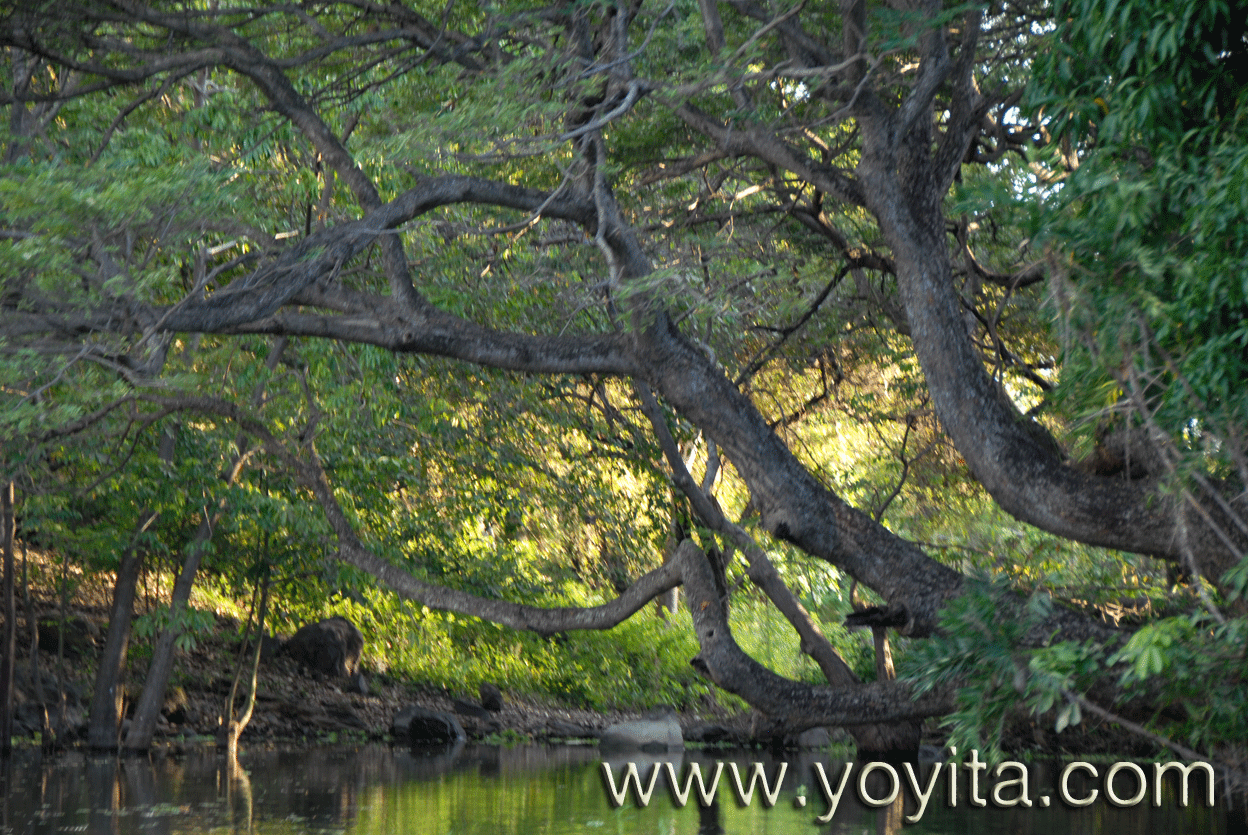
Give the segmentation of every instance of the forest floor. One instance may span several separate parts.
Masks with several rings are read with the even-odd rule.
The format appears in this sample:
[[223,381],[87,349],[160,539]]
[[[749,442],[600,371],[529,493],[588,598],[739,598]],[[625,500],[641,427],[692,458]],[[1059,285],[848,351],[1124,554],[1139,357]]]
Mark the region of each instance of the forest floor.
[[[395,716],[411,705],[456,716],[470,739],[500,742],[596,738],[610,724],[644,715],[639,710],[596,711],[525,694],[503,692],[503,707],[487,712],[467,685],[413,683],[385,672],[369,671],[367,644],[363,652],[366,692],[355,692],[346,679],[328,677],[309,671],[284,654],[267,654],[259,666],[253,716],[242,735],[242,741],[332,742],[391,739]],[[64,655],[59,654],[59,601],[33,587],[28,605],[19,591],[14,717],[14,736],[33,740],[42,724],[37,689],[42,689],[50,727],[59,728],[58,743],[72,745],[84,738],[97,660],[107,625],[111,577],[79,578],[74,599],[67,609]],[[218,614],[214,626],[198,634],[193,646],[179,652],[157,731],[157,741],[173,746],[210,740],[216,735],[239,668],[240,625],[234,618]],[[1141,742],[1092,719],[1058,737],[1049,724],[1019,715],[1005,735],[1004,749],[1051,753],[1135,752]],[[774,744],[759,713],[727,709],[711,697],[678,715],[686,741]],[[124,708],[132,707],[141,693],[150,651],[141,641],[133,641],[124,684]],[[42,688],[35,688],[26,607],[32,606],[40,628],[37,672]],[[842,729],[833,729],[823,742],[805,740],[803,744],[849,743],[850,738]],[[239,707],[250,670],[247,663],[234,703]],[[939,747],[943,742],[938,734],[924,740]]]
[[[611,724],[645,715],[640,710],[595,711],[503,690],[503,707],[488,712],[468,689],[414,683],[383,673],[370,674],[366,665],[367,693],[353,692],[347,679],[326,677],[309,671],[283,653],[263,659],[258,670],[254,713],[242,736],[243,743],[267,741],[330,742],[392,740],[395,716],[410,705],[455,716],[471,740],[501,743],[595,738]],[[216,735],[238,668],[239,625],[233,620],[219,617],[217,627],[201,637],[192,650],[180,652],[156,734],[158,743],[175,747],[209,741]],[[93,680],[95,633],[102,636],[105,612],[79,608],[75,612],[73,637],[75,652],[62,667],[65,697],[63,719],[56,699],[57,653],[40,650],[40,672],[51,725],[64,728],[59,742],[72,745],[84,738]],[[1057,738],[1041,723],[1020,715],[1004,741],[1006,750],[1029,749],[1039,754],[1129,752],[1147,757],[1151,752],[1136,740],[1093,720]],[[773,745],[765,721],[757,712],[728,710],[713,701],[677,714],[686,741]],[[20,616],[15,698],[16,735],[32,738],[39,725],[30,670],[29,634]],[[133,706],[141,692],[146,659],[133,652],[125,685],[125,705]],[[853,743],[843,729],[832,729],[826,737],[801,740],[801,747]],[[924,740],[938,749],[943,744],[939,734]],[[234,704],[242,704],[243,680]],[[798,744],[796,738],[785,738],[787,748]]]
[[[383,673],[370,675],[365,663],[366,693],[354,692],[347,679],[330,678],[308,670],[284,654],[263,658],[258,671],[254,712],[242,736],[243,740],[342,741],[352,739],[390,739],[394,717],[406,707],[414,706],[455,715],[470,738],[509,741],[595,737],[611,723],[640,716],[640,712],[586,710],[534,697],[505,692],[502,709],[488,712],[472,694],[424,684],[414,684]],[[200,639],[191,651],[180,651],[157,730],[157,738],[176,743],[212,737],[220,726],[238,669],[238,625],[227,622]],[[40,678],[51,725],[61,725],[69,743],[85,733],[95,661],[81,644],[81,632],[75,632],[73,648],[59,674],[64,686],[58,688],[57,654],[43,649],[38,653]],[[18,642],[15,706],[18,733],[32,734],[40,726],[27,638]],[[679,716],[682,726],[693,733],[712,724],[741,736],[748,735],[749,718],[710,705],[707,710]],[[128,666],[124,701],[127,710],[139,699],[146,660],[137,652]],[[91,624],[85,631],[103,630],[105,624],[80,608],[75,614],[75,625]],[[248,659],[235,693],[236,710],[241,707],[251,667]],[[19,636],[28,635],[22,618],[18,618]],[[58,691],[64,693],[63,707],[57,700]]]
[[[592,738],[613,723],[641,715],[636,711],[594,711],[503,689],[503,708],[487,712],[468,688],[409,682],[391,674],[369,670],[367,644],[362,655],[366,692],[355,692],[347,679],[327,677],[308,670],[281,652],[265,652],[258,670],[254,712],[242,736],[243,741],[331,741],[391,739],[395,716],[410,705],[455,715],[470,739],[506,742],[547,739]],[[60,602],[33,584],[28,604],[19,590],[15,691],[15,736],[33,738],[43,723],[37,689],[41,689],[50,727],[59,728],[59,742],[72,745],[84,736],[96,665],[106,630],[111,599],[110,577],[78,577],[73,598],[66,608],[65,648],[60,649]],[[236,690],[235,709],[241,707],[250,671],[250,657],[246,658],[237,688],[234,681],[240,670],[240,624],[232,617],[217,615],[215,625],[197,634],[192,646],[179,651],[155,737],[172,745],[210,740],[218,730],[232,689]],[[751,716],[727,711],[712,701],[701,710],[680,715],[681,726],[694,737],[717,728],[740,740],[750,736]],[[150,654],[146,641],[132,640],[124,681],[124,709],[128,711],[139,699]],[[26,613],[30,605],[40,626],[37,671],[31,664],[32,637]],[[144,605],[141,593],[135,612],[141,615]]]

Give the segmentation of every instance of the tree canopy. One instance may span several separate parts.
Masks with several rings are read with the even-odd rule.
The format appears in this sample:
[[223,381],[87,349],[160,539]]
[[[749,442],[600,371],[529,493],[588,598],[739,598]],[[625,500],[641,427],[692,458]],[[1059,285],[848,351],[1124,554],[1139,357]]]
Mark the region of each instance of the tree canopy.
[[[144,514],[159,511],[175,543],[219,509],[239,543],[277,534],[290,554],[322,548],[417,603],[543,634],[613,627],[674,586],[683,586],[705,677],[786,726],[852,725],[863,748],[913,748],[923,718],[953,714],[964,733],[991,735],[1015,701],[1064,727],[1091,711],[1194,754],[1242,759],[1248,460],[1248,174],[1243,9],[1222,2],[772,3],[737,0],[443,4],[342,0],[288,5],[67,0],[0,5],[7,123],[0,197],[0,388],[5,475],[42,503],[37,529],[82,554],[122,547]],[[836,653],[781,564],[791,557],[828,565],[872,600],[847,620],[924,642],[910,676],[865,682]],[[783,679],[741,651],[727,623],[738,576],[748,576],[792,624],[828,682]],[[1020,532],[976,569],[964,519],[987,514],[980,487]],[[104,518],[116,543],[75,541],[75,525]],[[1173,563],[1185,582],[1174,590],[1151,560]],[[220,480],[232,457],[251,474]],[[1048,543],[1045,568],[1025,541]],[[176,455],[159,454],[161,436],[176,437]]]

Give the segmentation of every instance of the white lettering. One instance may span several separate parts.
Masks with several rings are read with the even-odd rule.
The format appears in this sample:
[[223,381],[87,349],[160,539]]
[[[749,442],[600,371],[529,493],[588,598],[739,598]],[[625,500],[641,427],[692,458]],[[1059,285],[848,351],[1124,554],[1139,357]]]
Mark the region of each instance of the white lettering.
[[640,807],[647,807],[654,789],[659,771],[658,764],[654,765],[651,770],[648,787],[643,791],[636,763],[628,762],[622,786],[617,790],[610,764],[604,761],[601,766],[608,788],[610,798],[616,807],[622,806],[627,798],[629,788],[632,784]]
[[973,806],[980,807],[984,807],[986,803],[985,799],[979,795],[979,776],[980,772],[986,770],[987,764],[980,761],[978,757],[978,749],[971,749],[971,761],[963,765],[969,771],[971,776],[970,787],[970,801]]
[[1059,782],[1059,795],[1064,802],[1075,807],[1085,807],[1091,805],[1100,793],[1095,787],[1087,797],[1080,799],[1073,798],[1070,794],[1068,784],[1070,775],[1077,770],[1089,771],[1093,778],[1099,776],[1097,770],[1091,763],[1077,761],[1067,765],[1062,771]]
[[778,797],[787,768],[787,762],[782,762],[773,788],[768,786],[763,764],[756,762],[752,764],[748,789],[743,787],[740,773],[736,763],[729,763],[736,792],[741,805],[748,806],[751,802],[756,782],[761,783],[765,806],[772,807],[776,804]]
[[917,823],[923,815],[933,792],[941,769],[939,764],[933,764],[925,791],[920,789],[919,782],[911,763],[907,761],[903,765],[910,787],[919,801],[918,811],[913,815],[907,815],[905,819],[910,823]]
[[825,815],[816,818],[816,823],[823,824],[830,822],[838,806],[840,799],[849,779],[853,766],[852,762],[845,763],[839,785],[834,793],[831,789],[822,762],[816,762],[814,766],[821,790],[829,807],[828,811]]
[[[1020,804],[1029,808],[1033,805],[1029,795],[1028,769],[1023,763],[1015,761],[1008,761],[1000,764],[996,767],[993,773],[995,777],[999,778],[1007,767],[1016,770],[1020,776],[1014,779],[999,782],[994,785],[991,798],[994,806],[1004,808],[1012,807]],[[1017,786],[1019,790],[1018,795],[1008,800],[1002,797],[1002,790],[1007,787]]]
[[[1137,764],[1129,762],[1117,762],[1109,769],[1105,781],[1105,794],[1110,803],[1118,807],[1133,807],[1143,800],[1147,792],[1147,780],[1143,770]],[[1113,784],[1114,778],[1119,772],[1124,770],[1132,772],[1135,776],[1138,783],[1138,791],[1133,797],[1124,800],[1118,797],[1114,790]]]
[[[860,773],[857,783],[859,798],[869,806],[880,807],[889,805],[895,801],[900,791],[900,780],[897,773],[893,767],[887,763],[879,762],[872,762],[864,766]],[[891,779],[892,787],[890,793],[883,799],[872,798],[868,793],[866,787],[866,780],[871,773],[878,770],[885,770]]]
[[709,789],[703,779],[699,763],[694,762],[690,764],[682,792],[673,764],[669,762],[664,764],[668,774],[670,788],[675,802],[678,808],[684,808],[687,803],[691,789],[695,782],[698,788],[699,802],[704,807],[708,807],[713,803],[717,788],[723,769],[723,761],[716,762]]
[[1176,769],[1181,773],[1180,782],[1180,805],[1185,808],[1189,802],[1189,791],[1188,778],[1193,770],[1198,768],[1204,771],[1206,778],[1206,807],[1213,807],[1215,803],[1215,791],[1214,787],[1215,775],[1213,767],[1207,762],[1196,762],[1186,766],[1176,762],[1169,762],[1164,764],[1154,763],[1154,789],[1153,806],[1160,806],[1162,802],[1162,779],[1164,774],[1171,769]]

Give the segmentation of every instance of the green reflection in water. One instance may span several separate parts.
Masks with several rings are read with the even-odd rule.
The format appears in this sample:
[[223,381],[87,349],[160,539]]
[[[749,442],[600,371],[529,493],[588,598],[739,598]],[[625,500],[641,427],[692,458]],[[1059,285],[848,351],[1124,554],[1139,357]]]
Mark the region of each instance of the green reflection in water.
[[[721,778],[718,803],[705,810],[692,798],[686,808],[678,808],[661,779],[647,807],[639,808],[632,797],[623,808],[613,809],[591,748],[585,759],[572,759],[539,770],[526,752],[503,753],[488,767],[475,766],[438,775],[437,779],[405,781],[378,795],[375,802],[360,809],[355,832],[382,835],[398,832],[445,835],[548,833],[662,833],[666,835],[711,835],[722,833],[791,835],[818,833],[1005,833],[1009,835],[1099,833],[1126,835],[1230,832],[1225,810],[1196,804],[1185,809],[1178,806],[1173,785],[1167,784],[1160,809],[1144,804],[1120,810],[1102,802],[1080,810],[1056,802],[1048,808],[977,808],[968,803],[966,778],[961,777],[959,805],[952,808],[946,805],[946,784],[941,781],[918,823],[903,823],[903,816],[917,812],[915,803],[870,809],[852,797],[855,785],[852,780],[830,824],[817,825],[813,819],[828,809],[812,777],[815,757],[793,755],[778,804],[766,809],[756,789],[753,803],[745,808],[733,797],[728,771]],[[1046,793],[1054,797],[1055,768],[1036,763],[1029,768],[1034,798]],[[708,777],[715,761],[699,753],[696,757]],[[734,757],[744,775],[755,756]],[[1085,796],[1088,789],[1077,779],[1071,785],[1074,796]],[[778,763],[765,757],[767,775],[774,779]],[[825,763],[826,773],[839,774],[842,763]],[[801,808],[796,800],[799,785],[807,803]],[[887,788],[876,788],[873,796],[887,795]],[[617,764],[614,773],[622,779],[623,764]]]
[[[474,745],[454,752],[418,753],[381,745],[340,748],[248,748],[233,766],[212,747],[154,759],[87,758],[77,753],[45,763],[33,755],[16,757],[5,772],[2,831],[29,833],[202,833],[276,835],[347,833],[354,835],[608,835],[756,835],[992,833],[1011,835],[1188,835],[1238,835],[1245,832],[1244,811],[1195,804],[1182,809],[1170,784],[1159,809],[1147,803],[1121,810],[1101,801],[1086,808],[973,808],[967,801],[965,779],[958,807],[949,809],[942,781],[918,824],[903,824],[902,815],[915,812],[915,805],[871,809],[856,801],[852,779],[830,824],[816,825],[813,819],[828,809],[813,777],[814,756],[791,754],[784,786],[775,808],[765,808],[756,789],[753,804],[744,808],[733,798],[728,770],[721,779],[718,802],[706,810],[691,796],[686,808],[678,808],[661,781],[647,807],[639,808],[632,799],[621,808],[612,808],[594,748],[532,746],[507,749]],[[1053,789],[1056,768],[1034,763],[1029,767],[1034,798]],[[753,760],[765,761],[768,778],[775,779],[776,760],[748,753],[719,757],[737,762],[744,775]],[[716,759],[700,752],[688,752],[685,761],[698,760],[708,777]],[[841,763],[823,761],[828,775],[840,775]],[[1092,785],[1076,782],[1071,787],[1082,797]],[[799,788],[809,803],[802,809],[795,802]],[[875,797],[888,793],[876,785]]]

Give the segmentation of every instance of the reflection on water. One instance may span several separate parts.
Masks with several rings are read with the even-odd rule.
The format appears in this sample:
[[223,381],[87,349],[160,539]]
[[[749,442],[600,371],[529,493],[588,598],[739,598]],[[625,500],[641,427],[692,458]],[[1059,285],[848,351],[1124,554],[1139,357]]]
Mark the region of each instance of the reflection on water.
[[[593,833],[662,833],[666,835],[745,835],[951,833],[1166,835],[1246,833],[1244,809],[1180,807],[1172,790],[1158,809],[1147,803],[1124,809],[1100,802],[1079,810],[1064,806],[1000,809],[972,807],[963,793],[957,808],[949,808],[944,786],[937,788],[918,823],[904,822],[918,808],[905,792],[894,803],[873,809],[855,798],[856,771],[828,824],[813,822],[829,810],[813,770],[821,762],[834,788],[845,764],[806,754],[789,756],[783,788],[773,809],[765,807],[760,786],[749,806],[742,806],[733,795],[731,769],[723,768],[716,802],[703,808],[694,789],[685,808],[678,808],[662,776],[647,807],[638,807],[633,799],[617,810],[610,803],[596,748],[568,746],[470,747],[424,752],[380,746],[247,749],[233,762],[212,746],[163,757],[118,759],[71,754],[47,762],[35,752],[19,753],[0,773],[5,791],[0,812],[0,832],[27,833],[351,833],[355,835],[507,835]],[[774,781],[780,761],[751,752],[688,752],[684,756],[684,769],[697,762],[708,781],[718,762],[735,762],[747,784],[750,762],[763,761],[768,779]],[[1029,774],[1037,796],[1055,786],[1056,768],[1032,763]],[[871,797],[886,798],[890,788],[879,770],[867,787]],[[1074,781],[1071,787],[1084,797],[1093,785]]]

